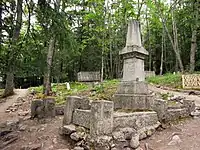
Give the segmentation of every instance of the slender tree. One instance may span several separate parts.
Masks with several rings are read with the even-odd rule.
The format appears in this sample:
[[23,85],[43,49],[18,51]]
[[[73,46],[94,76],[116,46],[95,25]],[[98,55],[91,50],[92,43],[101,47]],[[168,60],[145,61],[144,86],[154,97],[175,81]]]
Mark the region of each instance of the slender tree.
[[18,42],[20,34],[20,32],[22,24],[22,6],[23,0],[17,0],[16,13],[16,21],[14,25],[13,33],[12,38],[10,45],[10,52],[8,54],[7,65],[6,82],[5,91],[4,89],[3,97],[5,97],[13,94],[14,93],[13,88],[14,90],[14,73],[16,58],[16,53],[18,50]]

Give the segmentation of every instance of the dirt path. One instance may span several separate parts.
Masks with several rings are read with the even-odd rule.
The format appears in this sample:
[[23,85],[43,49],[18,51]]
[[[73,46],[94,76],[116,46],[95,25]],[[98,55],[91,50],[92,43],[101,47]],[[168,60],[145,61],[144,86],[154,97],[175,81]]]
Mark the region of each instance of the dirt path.
[[[144,147],[145,143],[148,143],[149,147],[149,150],[200,150],[200,131],[199,127],[200,123],[200,118],[195,118],[197,119],[188,119],[181,123],[173,126],[169,128],[162,131],[158,131],[151,137],[145,140],[141,141],[141,146]],[[174,135],[178,135],[180,137],[181,141],[180,143],[172,145],[169,145],[169,143]]]
[[160,93],[164,94],[165,92],[165,94],[169,93],[174,95],[177,96],[181,96],[186,97],[187,100],[195,100],[195,104],[198,106],[200,106],[200,96],[196,95],[188,95],[188,93],[178,92],[169,90],[165,90],[160,88],[158,88],[152,85],[148,85],[149,90],[150,90],[156,93]]
[[[4,121],[10,117],[10,115],[6,113],[5,114],[6,109],[10,106],[15,102],[16,102],[16,100],[20,97],[24,97],[28,95],[28,89],[16,89],[13,91],[16,93],[12,96],[10,96],[6,98],[2,99],[2,101],[6,101],[1,103],[0,104],[0,122],[3,121]],[[12,119],[14,117],[16,117],[12,115]]]
[[[144,150],[145,148],[145,144],[147,143],[149,147],[149,150],[200,150],[200,118],[190,118],[192,119],[187,119],[184,121],[178,124],[174,125],[173,126],[162,131],[156,131],[156,133],[151,137],[141,141],[141,146]],[[166,90],[159,88],[156,87],[152,85],[149,85],[149,90],[154,92],[157,93],[168,94],[166,93],[172,94],[176,96],[180,96],[184,97],[189,100],[194,100],[197,106],[200,106],[200,97],[197,95],[188,95],[188,93],[178,92],[170,90]],[[178,135],[180,137],[181,141],[182,142],[173,145],[169,145],[169,143],[174,135]]]

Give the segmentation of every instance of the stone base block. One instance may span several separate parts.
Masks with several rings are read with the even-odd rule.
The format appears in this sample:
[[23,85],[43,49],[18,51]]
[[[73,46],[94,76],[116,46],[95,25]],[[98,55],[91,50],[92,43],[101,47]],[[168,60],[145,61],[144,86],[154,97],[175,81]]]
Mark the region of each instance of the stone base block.
[[158,116],[160,122],[163,122],[161,121],[165,118],[168,107],[167,101],[165,100],[159,99],[155,99],[154,101],[153,110],[157,112]]
[[82,126],[88,129],[90,128],[90,118],[91,110],[87,110],[75,109],[74,113],[73,114],[73,118],[72,123],[77,125]]
[[125,82],[127,81],[122,81],[118,87],[117,92],[117,94],[138,94],[147,95],[148,93],[148,87],[147,83],[139,81],[133,81]]
[[154,126],[158,124],[159,123],[157,113],[153,111],[150,111],[146,112],[135,112],[131,113],[119,112],[115,112],[114,115],[114,120],[113,127],[114,125],[114,130],[117,130],[117,128],[123,128],[127,127],[134,128],[136,130],[141,130],[143,128],[150,126]]
[[189,117],[189,116],[188,112],[186,108],[182,108],[178,109],[168,109],[166,115],[165,120],[166,122],[173,121],[177,120],[182,118]]
[[40,119],[50,117],[55,117],[55,99],[51,98],[47,98],[47,99],[40,100],[36,100],[32,101],[31,106],[31,116],[32,120],[34,118],[38,118]]
[[142,95],[126,94],[115,94],[114,97],[114,107],[115,111],[117,109],[123,109],[140,110],[151,110],[153,105],[153,96],[149,95]]

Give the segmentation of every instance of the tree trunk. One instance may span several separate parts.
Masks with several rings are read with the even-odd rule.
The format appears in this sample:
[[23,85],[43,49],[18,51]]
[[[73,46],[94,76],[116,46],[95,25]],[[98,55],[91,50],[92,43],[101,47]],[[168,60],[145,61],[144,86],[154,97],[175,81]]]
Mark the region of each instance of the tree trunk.
[[113,62],[112,49],[112,44],[111,35],[110,38],[110,48],[109,46],[110,50],[110,77],[112,80],[113,76]]
[[191,73],[194,72],[195,66],[195,55],[197,48],[197,35],[196,37],[197,33],[197,31],[195,28],[192,32],[191,46],[190,55],[190,71]]
[[160,71],[160,75],[164,74],[163,73],[163,64],[164,50],[164,43],[165,41],[164,40],[165,36],[164,32],[165,33],[163,28],[162,39],[162,45],[161,54],[161,58]]
[[[49,42],[49,44],[47,58],[46,63],[47,61],[47,69],[44,75],[44,91],[43,89],[44,95],[50,95],[51,91],[51,77],[52,65],[54,53],[56,40],[56,34],[54,32],[51,34],[54,34],[51,38]],[[59,13],[60,4],[60,0],[56,0],[54,4],[54,8],[57,13]],[[56,24],[52,23],[51,27],[52,27]]]
[[[177,57],[178,62],[181,72],[184,72],[184,69],[182,61],[179,50],[177,49],[178,47],[178,45],[176,45],[178,41],[175,41],[175,44],[174,41],[171,35],[170,34],[166,24],[166,22],[164,18],[160,9],[159,5],[157,3],[157,8],[158,8],[162,23],[165,30],[171,43],[173,49],[175,53],[176,59]],[[177,29],[175,28],[173,28],[173,32],[175,33],[176,32],[177,34]],[[172,22],[174,22],[173,16],[172,18]]]
[[2,9],[3,4],[4,3],[0,2],[0,51],[2,48],[3,39],[2,30],[3,27],[2,26],[2,18],[3,10],[2,12],[3,7]]
[[3,97],[6,97],[13,94],[14,92],[14,68],[16,59],[14,58],[16,58],[15,53],[16,49],[17,41],[19,38],[22,22],[22,4],[23,0],[18,0],[17,3],[17,9],[16,14],[17,12],[16,24],[14,28],[13,33],[12,41],[10,46],[11,50],[9,54],[8,55],[8,62],[6,77],[6,84],[5,89],[3,95]]
[[55,36],[51,38],[49,44],[48,52],[47,57],[47,68],[46,72],[44,76],[44,94],[46,95],[50,95],[51,89],[51,73],[52,63],[54,51],[55,43]]
[[103,50],[104,52],[104,47],[102,51],[101,62],[101,77],[100,81],[103,82],[104,68],[104,55],[103,57],[104,53]]
[[193,25],[192,32],[191,44],[190,55],[190,71],[191,73],[194,72],[195,68],[195,54],[197,50],[197,31],[198,17],[199,13],[198,15],[198,4],[199,4],[198,0],[197,1],[196,3],[196,0],[193,4],[194,9],[193,13],[194,12],[193,18],[195,19],[194,27]]

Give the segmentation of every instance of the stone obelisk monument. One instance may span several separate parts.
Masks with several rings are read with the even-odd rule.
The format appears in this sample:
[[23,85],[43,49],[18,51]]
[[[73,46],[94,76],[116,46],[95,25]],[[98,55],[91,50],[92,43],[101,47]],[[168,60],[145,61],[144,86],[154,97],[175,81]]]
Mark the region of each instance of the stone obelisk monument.
[[153,102],[152,95],[151,97],[148,93],[148,87],[145,81],[144,62],[144,58],[148,55],[148,51],[145,50],[141,43],[141,38],[140,33],[139,22],[138,22],[134,20],[130,20],[128,26],[128,30],[126,40],[126,47],[121,50],[119,54],[122,55],[123,59],[123,77],[121,82],[118,88],[117,92],[114,96],[114,101],[115,109],[125,109],[144,110],[148,110],[150,109]]

